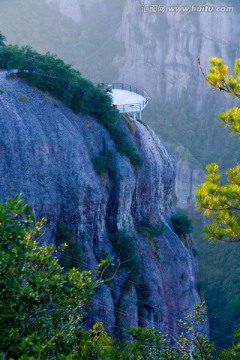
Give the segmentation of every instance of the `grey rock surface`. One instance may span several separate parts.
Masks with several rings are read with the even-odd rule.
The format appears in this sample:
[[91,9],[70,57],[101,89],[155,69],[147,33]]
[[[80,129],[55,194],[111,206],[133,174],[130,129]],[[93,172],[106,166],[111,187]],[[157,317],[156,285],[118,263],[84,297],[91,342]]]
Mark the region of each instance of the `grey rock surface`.
[[[116,255],[108,233],[123,229],[137,238],[137,251],[136,256],[140,265],[139,284],[131,283],[126,292],[127,272],[123,269],[118,272],[110,285],[102,285],[93,300],[92,321],[103,321],[109,333],[113,334],[116,329],[116,318],[122,327],[140,324],[176,334],[178,319],[183,318],[192,311],[194,305],[199,303],[200,299],[197,289],[197,265],[191,250],[179,239],[170,227],[170,220],[173,210],[171,204],[171,194],[175,173],[174,160],[151,129],[135,120],[131,126],[131,133],[123,119],[119,119],[144,160],[143,166],[138,169],[133,169],[127,158],[120,155],[105,128],[89,116],[77,115],[50,96],[30,87],[25,83],[16,79],[6,80],[4,71],[0,73],[0,202],[21,192],[24,202],[29,203],[37,218],[44,216],[47,220],[42,240],[48,243],[55,243],[57,224],[64,224],[74,232],[76,241],[81,245],[84,256],[85,267],[95,271],[98,262],[108,254],[110,259]],[[106,147],[113,152],[116,164],[116,173],[113,183],[109,179],[105,182],[101,181],[94,171],[91,158],[99,154]],[[165,223],[165,232],[157,238],[146,241],[138,231],[138,227],[144,220],[154,224]]]
[[204,182],[205,173],[202,169],[198,167],[193,165],[188,159],[178,159],[176,169],[175,187],[176,203],[176,207],[186,210],[190,211],[194,210],[195,204],[196,203],[195,194],[197,187],[199,184]]
[[[126,52],[121,56],[115,56],[114,63],[119,70],[119,81],[128,82],[147,89],[150,96],[162,101],[170,101],[180,98],[186,91],[190,94],[197,108],[201,107],[204,98],[209,91],[206,86],[204,79],[198,68],[197,58],[199,54],[203,68],[206,73],[209,66],[208,60],[212,57],[222,57],[225,63],[231,67],[237,50],[239,41],[239,25],[240,15],[237,10],[226,12],[218,12],[214,9],[218,6],[229,6],[229,2],[221,2],[209,1],[209,7],[213,7],[212,11],[201,11],[201,4],[194,4],[200,11],[169,11],[169,5],[191,7],[194,2],[186,0],[184,4],[180,1],[173,2],[169,0],[164,1],[165,12],[150,13],[142,11],[142,4],[133,0],[126,0],[117,35],[124,43]],[[149,0],[144,2],[145,5],[155,3]]]

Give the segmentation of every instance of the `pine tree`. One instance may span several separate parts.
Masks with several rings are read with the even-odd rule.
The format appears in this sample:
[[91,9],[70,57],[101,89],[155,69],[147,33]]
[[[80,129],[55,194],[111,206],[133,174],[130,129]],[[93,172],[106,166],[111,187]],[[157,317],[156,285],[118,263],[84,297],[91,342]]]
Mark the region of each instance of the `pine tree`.
[[[206,178],[206,182],[198,186],[196,193],[197,201],[197,207],[204,215],[212,220],[212,223],[205,226],[206,237],[210,240],[219,240],[225,242],[235,242],[240,241],[240,165],[238,164],[233,168],[226,171],[226,179],[223,183],[221,180],[222,176],[216,163],[213,163],[206,166],[207,173]],[[212,58],[210,61],[211,67],[207,76],[202,72],[206,80],[210,87],[225,92],[230,96],[235,97],[240,101],[240,59],[236,59],[234,69],[235,77],[228,75],[228,67],[222,63],[222,59]],[[240,108],[234,107],[224,113],[219,114],[220,121],[231,129],[232,133],[237,137],[240,133]],[[240,154],[240,150],[236,148],[236,151]],[[199,60],[200,69],[202,69]]]

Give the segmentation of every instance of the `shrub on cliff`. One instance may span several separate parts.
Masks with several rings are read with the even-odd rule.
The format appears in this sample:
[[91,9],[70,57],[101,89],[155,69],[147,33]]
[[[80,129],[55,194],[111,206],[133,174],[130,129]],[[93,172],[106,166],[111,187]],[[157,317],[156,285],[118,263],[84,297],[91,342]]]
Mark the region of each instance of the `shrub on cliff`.
[[5,46],[5,42],[4,44],[5,40],[5,38],[0,32],[0,46]]
[[94,169],[98,175],[102,180],[106,180],[108,175],[109,176],[111,181],[116,170],[116,168],[114,160],[112,151],[105,149],[97,156],[93,157],[92,161]]
[[179,236],[184,238],[185,239],[188,233],[189,234],[190,234],[193,228],[191,219],[189,219],[187,215],[180,213],[178,214],[177,214],[172,217],[172,221],[174,230],[178,235]]
[[127,270],[129,274],[127,279],[131,281],[137,282],[139,277],[140,263],[137,254],[137,238],[128,236],[124,230],[119,230],[110,236],[111,241],[114,248],[120,261],[120,268],[123,268]]

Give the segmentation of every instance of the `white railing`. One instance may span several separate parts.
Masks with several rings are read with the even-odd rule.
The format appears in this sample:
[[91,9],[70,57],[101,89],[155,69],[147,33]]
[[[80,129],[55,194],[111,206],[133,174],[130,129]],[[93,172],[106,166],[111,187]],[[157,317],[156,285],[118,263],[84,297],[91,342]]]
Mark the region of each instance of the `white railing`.
[[147,93],[143,90],[133,85],[126,84],[120,83],[97,83],[96,86],[99,87],[104,90],[110,89],[111,90],[115,89],[124,90],[128,91],[133,92],[144,97],[144,98],[145,99],[138,103],[128,103],[121,105],[117,105],[117,109],[122,113],[139,112],[141,112],[149,102],[149,97]]

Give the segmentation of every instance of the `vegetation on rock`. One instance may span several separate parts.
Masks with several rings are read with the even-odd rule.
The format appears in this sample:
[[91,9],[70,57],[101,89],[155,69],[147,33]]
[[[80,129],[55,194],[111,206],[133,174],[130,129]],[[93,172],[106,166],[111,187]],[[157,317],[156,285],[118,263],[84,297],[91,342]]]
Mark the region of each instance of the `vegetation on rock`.
[[174,215],[171,220],[172,220],[174,230],[178,235],[181,238],[186,239],[186,236],[191,233],[192,229],[193,231],[192,223],[191,219],[185,214],[181,213]]
[[115,166],[115,162],[114,160],[112,151],[105,149],[99,155],[92,158],[92,161],[94,169],[100,178],[104,180],[108,177],[112,180],[114,174],[116,170]]

